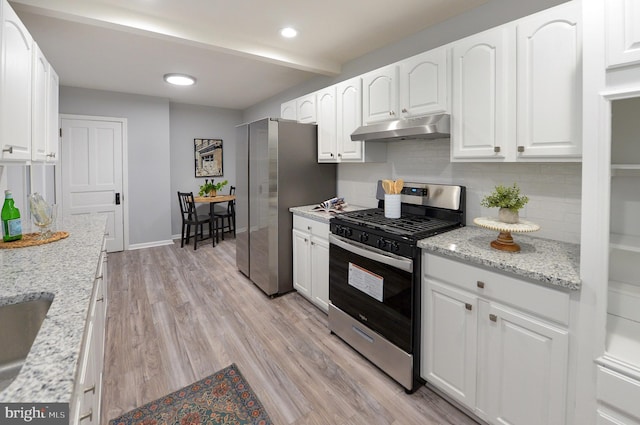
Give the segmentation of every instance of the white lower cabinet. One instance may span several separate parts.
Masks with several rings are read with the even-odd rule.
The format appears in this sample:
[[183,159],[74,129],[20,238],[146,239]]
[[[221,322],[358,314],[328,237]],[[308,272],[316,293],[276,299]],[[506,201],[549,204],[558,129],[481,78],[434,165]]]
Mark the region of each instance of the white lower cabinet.
[[[566,422],[566,413],[569,333],[568,329],[569,293],[546,287],[430,254],[423,254],[423,268],[425,275],[423,280],[422,377],[485,421],[492,424],[562,424]],[[549,302],[536,315],[537,306]]]
[[70,411],[70,424],[77,425],[100,424],[104,355],[105,322],[106,316],[106,246],[103,249],[97,270],[83,339]]
[[[640,405],[637,400],[640,400],[640,380],[631,377],[628,369],[623,367],[625,373],[621,373],[605,366],[597,366],[597,380],[598,386],[597,393],[598,405],[597,416],[598,424],[611,424],[640,425]],[[636,369],[633,373],[640,378],[640,375]]]
[[293,286],[303,296],[308,299],[324,311],[328,313],[329,291],[329,244],[328,240],[329,232],[329,224],[294,214],[293,219]]

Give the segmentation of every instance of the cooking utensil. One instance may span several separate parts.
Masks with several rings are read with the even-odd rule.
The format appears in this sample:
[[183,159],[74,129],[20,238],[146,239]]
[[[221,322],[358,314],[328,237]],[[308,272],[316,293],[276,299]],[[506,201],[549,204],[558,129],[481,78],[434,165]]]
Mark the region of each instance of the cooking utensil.
[[386,179],[382,181],[382,186],[386,194],[393,194],[394,187],[394,183],[390,180]]
[[394,193],[398,194],[401,193],[402,189],[404,185],[404,181],[401,177],[400,179],[397,179],[394,184]]

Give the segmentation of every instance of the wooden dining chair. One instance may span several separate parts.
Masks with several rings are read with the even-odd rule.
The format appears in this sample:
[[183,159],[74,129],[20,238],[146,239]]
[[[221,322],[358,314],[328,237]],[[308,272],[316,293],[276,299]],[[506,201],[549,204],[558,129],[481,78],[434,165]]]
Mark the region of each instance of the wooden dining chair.
[[[232,201],[228,201],[226,209],[214,209],[214,216],[217,228],[221,233],[223,241],[224,239],[225,228],[229,230],[228,231],[233,233],[234,239],[236,235],[236,223],[235,204],[235,200],[230,200]],[[236,187],[231,185],[230,188],[229,195],[235,195]],[[218,228],[218,219],[220,221],[220,225]],[[224,223],[226,218],[226,224]]]
[[206,223],[209,227],[209,234],[212,239],[212,244],[215,248],[217,229],[217,221],[209,214],[197,214],[196,205],[193,192],[178,192],[178,197],[182,216],[181,237],[181,247],[184,247],[185,241],[188,246],[191,235],[191,226],[195,226],[194,241],[194,250],[197,250],[198,233],[198,229],[200,234],[200,240],[204,240],[203,229]]

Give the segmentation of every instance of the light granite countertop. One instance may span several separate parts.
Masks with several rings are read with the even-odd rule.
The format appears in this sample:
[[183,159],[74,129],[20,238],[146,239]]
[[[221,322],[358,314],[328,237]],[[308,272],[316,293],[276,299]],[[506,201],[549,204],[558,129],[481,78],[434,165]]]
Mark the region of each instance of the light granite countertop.
[[511,273],[546,284],[566,288],[572,290],[579,290],[581,286],[581,281],[579,273],[580,251],[580,245],[533,237],[522,234],[513,234],[514,241],[520,245],[522,251],[514,253],[499,251],[490,247],[490,242],[496,239],[499,232],[474,226],[468,226],[419,241],[418,246],[425,250],[471,263]]
[[101,215],[86,215],[59,219],[58,230],[70,232],[67,238],[44,245],[12,249],[0,249],[0,306],[41,298],[53,299],[52,303],[26,360],[16,380],[0,394],[0,402],[70,402],[86,319],[105,232],[106,219]]
[[[318,205],[306,205],[308,206],[290,207],[289,211],[296,215],[298,215],[319,221],[326,223],[329,223],[329,220],[337,215],[341,213],[330,212],[326,212],[323,210],[313,210]],[[372,207],[366,207],[351,205],[347,205],[344,209],[345,212],[354,211],[371,208]]]

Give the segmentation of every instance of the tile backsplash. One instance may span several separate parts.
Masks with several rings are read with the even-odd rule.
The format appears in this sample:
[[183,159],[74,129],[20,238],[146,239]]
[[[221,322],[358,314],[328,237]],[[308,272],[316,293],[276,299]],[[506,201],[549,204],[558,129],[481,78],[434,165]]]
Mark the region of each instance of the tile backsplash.
[[485,216],[497,216],[497,210],[480,207],[480,200],[492,191],[495,185],[510,185],[515,182],[520,186],[521,192],[529,197],[529,202],[520,212],[520,217],[541,225],[541,230],[531,235],[568,242],[579,243],[580,237],[581,203],[581,163],[450,163],[450,140],[415,141],[415,140],[388,143],[387,163],[355,164],[339,164],[338,169],[338,194],[351,204],[374,207],[378,204],[375,198],[377,180],[387,178],[393,179],[402,178],[407,181],[464,185],[467,189],[467,225],[472,225],[474,217]]

